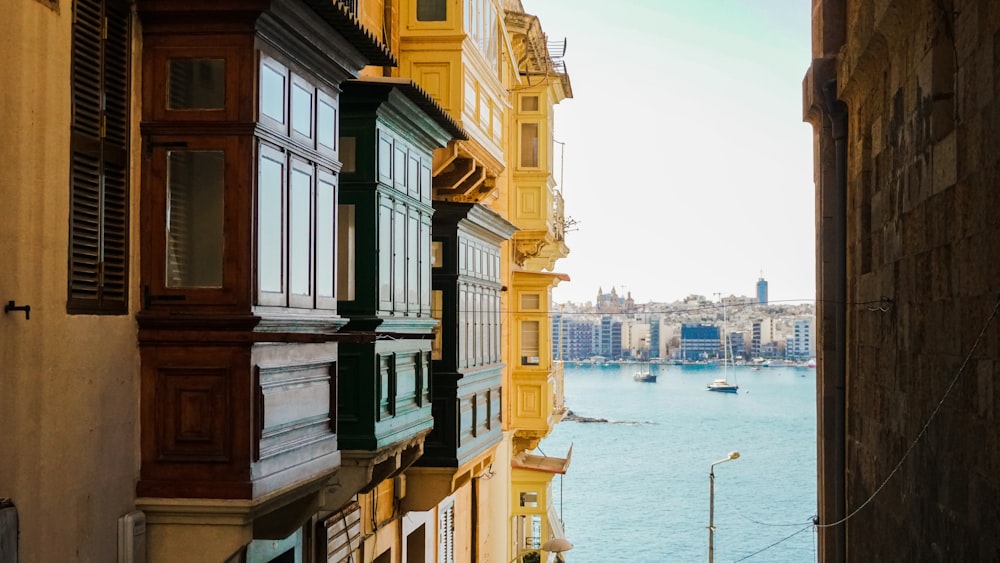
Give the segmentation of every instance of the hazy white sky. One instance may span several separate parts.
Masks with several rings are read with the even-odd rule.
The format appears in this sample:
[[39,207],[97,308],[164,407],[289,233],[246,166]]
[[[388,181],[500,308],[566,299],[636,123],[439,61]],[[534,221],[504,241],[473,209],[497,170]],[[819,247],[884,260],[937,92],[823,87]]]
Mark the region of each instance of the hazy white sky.
[[693,293],[751,295],[762,272],[772,301],[811,301],[815,295],[814,197],[811,126],[802,122],[801,82],[810,62],[810,2],[806,0],[542,0],[522,0],[526,12],[538,15],[550,41],[568,39],[565,60],[575,96],[556,107],[555,139],[566,143],[560,183],[560,145],[555,145],[555,176],[565,192],[566,214],[578,222],[576,231],[567,234],[570,256],[558,262],[555,269],[571,276],[554,290],[555,301],[593,301],[599,288],[630,292],[637,302],[672,301]]

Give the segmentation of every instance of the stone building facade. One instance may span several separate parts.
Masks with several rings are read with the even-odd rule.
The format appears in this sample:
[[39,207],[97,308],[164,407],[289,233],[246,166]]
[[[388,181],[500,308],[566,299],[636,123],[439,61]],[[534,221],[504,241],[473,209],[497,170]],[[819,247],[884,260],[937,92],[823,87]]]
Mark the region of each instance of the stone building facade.
[[1000,555],[1000,540],[995,533],[1000,519],[1000,434],[996,430],[1000,392],[998,383],[1000,268],[995,257],[1000,253],[1000,189],[1000,4],[990,0],[917,0],[899,1],[813,0],[813,60],[803,83],[805,120],[814,125],[817,240],[819,543],[820,561],[996,561]]

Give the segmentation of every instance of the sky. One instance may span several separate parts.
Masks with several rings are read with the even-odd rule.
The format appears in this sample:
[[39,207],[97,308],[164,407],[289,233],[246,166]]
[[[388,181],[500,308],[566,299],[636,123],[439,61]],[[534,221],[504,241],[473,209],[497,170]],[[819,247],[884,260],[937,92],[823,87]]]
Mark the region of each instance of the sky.
[[551,0],[522,0],[526,12],[538,16],[550,42],[566,40],[565,61],[574,96],[556,106],[554,144],[554,176],[564,193],[566,215],[577,222],[567,237],[570,254],[556,264],[555,271],[568,274],[572,281],[560,283],[552,293],[556,303],[594,301],[599,289],[632,295],[637,303],[675,301],[691,294],[753,296],[759,276],[768,280],[770,302],[809,302],[815,298],[814,182],[811,126],[802,121],[802,80],[811,61],[809,0]]

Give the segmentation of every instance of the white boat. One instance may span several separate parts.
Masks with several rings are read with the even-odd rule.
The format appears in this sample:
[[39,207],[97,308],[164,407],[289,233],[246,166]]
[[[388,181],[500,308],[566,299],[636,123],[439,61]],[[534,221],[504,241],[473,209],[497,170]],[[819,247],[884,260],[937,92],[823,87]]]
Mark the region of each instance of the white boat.
[[734,383],[730,383],[725,379],[715,379],[705,387],[707,390],[712,391],[732,393],[738,393],[738,386]]
[[730,361],[728,341],[729,339],[725,300],[718,294],[723,304],[724,321],[723,336],[723,359],[724,375],[722,379],[715,379],[706,386],[706,390],[711,391],[731,393],[737,393],[739,388],[735,381],[732,383],[728,382],[728,368]]

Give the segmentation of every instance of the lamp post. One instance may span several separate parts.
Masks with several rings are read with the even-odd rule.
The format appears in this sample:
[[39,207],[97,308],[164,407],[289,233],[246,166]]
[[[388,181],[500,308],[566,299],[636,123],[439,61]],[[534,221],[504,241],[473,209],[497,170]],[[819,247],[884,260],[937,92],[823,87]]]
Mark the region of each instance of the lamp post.
[[710,465],[710,500],[709,523],[708,528],[709,532],[708,549],[708,562],[713,563],[714,551],[714,543],[713,545],[715,527],[714,526],[714,467],[719,464],[740,458],[740,453],[737,451],[731,451],[727,458],[715,462]]
[[534,548],[521,551],[516,554],[510,561],[510,563],[514,563],[519,560],[524,556],[533,553],[541,553],[541,551],[558,554],[571,550],[574,544],[563,538],[553,538],[542,544],[540,548]]

